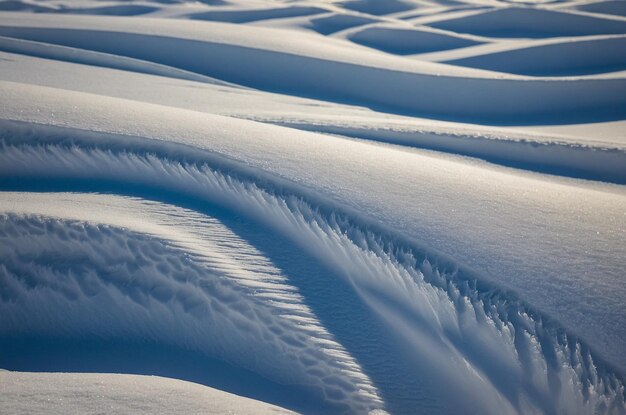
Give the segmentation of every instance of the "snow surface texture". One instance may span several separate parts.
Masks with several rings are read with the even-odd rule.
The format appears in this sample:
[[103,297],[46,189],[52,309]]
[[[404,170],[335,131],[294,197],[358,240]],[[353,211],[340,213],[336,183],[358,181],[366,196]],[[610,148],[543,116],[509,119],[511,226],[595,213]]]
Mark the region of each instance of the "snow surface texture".
[[154,413],[208,415],[234,413],[243,415],[270,414],[291,414],[287,410],[198,385],[171,379],[133,375],[103,374],[23,373],[0,371],[0,383],[2,390],[0,397],[0,404],[5,412],[16,415],[38,413],[66,415],[93,413],[113,413],[136,414]]
[[[530,413],[563,414],[626,413],[626,243],[626,80],[623,48],[626,29],[621,2],[562,2],[518,5],[497,1],[356,0],[327,2],[237,1],[180,2],[18,1],[0,3],[0,135],[0,368],[31,372],[92,372],[88,375],[0,372],[0,404],[36,412],[44,398],[69,400],[66,409],[83,413],[109,401],[144,413],[161,404],[189,412],[279,412],[259,400],[303,413]],[[251,401],[175,380],[95,374],[110,372],[173,377],[255,399]],[[22,400],[39,384],[41,399]],[[97,384],[107,384],[108,395],[99,393]],[[172,389],[183,394],[166,400]]]

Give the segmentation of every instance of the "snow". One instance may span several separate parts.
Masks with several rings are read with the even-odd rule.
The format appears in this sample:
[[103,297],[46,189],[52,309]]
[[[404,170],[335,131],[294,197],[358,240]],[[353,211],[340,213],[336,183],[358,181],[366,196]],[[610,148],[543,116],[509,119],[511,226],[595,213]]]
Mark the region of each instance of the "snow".
[[153,413],[174,414],[223,414],[227,413],[246,414],[291,414],[287,410],[230,394],[221,391],[182,381],[148,376],[109,374],[37,373],[24,373],[0,371],[0,383],[2,390],[0,397],[0,404],[7,413],[18,414],[38,413],[57,414],[77,414],[114,413],[137,414]]
[[349,36],[350,40],[360,44],[391,53],[403,55],[417,54],[450,49],[461,48],[479,44],[478,42],[458,36],[452,36],[424,30],[377,27],[368,27],[357,32]]
[[615,2],[563,2],[515,5],[499,1],[311,1],[119,2],[29,0],[0,2],[0,99],[0,367],[0,405],[24,412],[40,411],[43,401],[69,404],[44,410],[82,413],[109,404],[123,412],[152,413],[155,408],[189,413],[281,411],[269,404],[303,413],[625,413],[626,289],[626,77],[622,50],[626,24]]
[[584,75],[624,71],[626,67],[626,58],[618,51],[623,51],[626,47],[626,38],[622,36],[614,37],[609,36],[575,41],[570,40],[563,42],[546,44],[471,57],[447,61],[447,63],[497,71],[504,71],[517,74],[537,76],[565,76]]
[[570,12],[521,7],[509,7],[469,13],[465,16],[452,19],[448,19],[430,24],[430,26],[458,32],[492,37],[515,38],[534,38],[595,35],[604,34],[623,34],[626,27],[626,21],[619,19],[595,17],[577,14]]

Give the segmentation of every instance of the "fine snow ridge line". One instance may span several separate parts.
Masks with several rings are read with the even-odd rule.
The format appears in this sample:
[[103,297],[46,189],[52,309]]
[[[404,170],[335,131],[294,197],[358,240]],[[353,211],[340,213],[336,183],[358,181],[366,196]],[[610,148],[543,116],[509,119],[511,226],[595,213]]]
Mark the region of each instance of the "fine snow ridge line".
[[[303,196],[293,185],[277,185],[248,174],[234,163],[213,161],[205,152],[169,144],[166,151],[158,149],[165,144],[128,137],[116,137],[65,130],[34,127],[32,134],[24,134],[15,129],[4,137],[0,155],[0,174],[7,187],[29,179],[45,187],[48,180],[107,180],[119,191],[120,185],[158,188],[221,204],[264,223],[295,242],[303,250],[328,266],[338,276],[349,282],[363,302],[380,319],[388,324],[394,336],[412,351],[412,363],[423,370],[414,372],[443,390],[452,387],[478,398],[471,405],[482,413],[550,412],[620,412],[625,409],[623,376],[604,362],[583,342],[556,322],[524,303],[514,294],[500,289],[469,270],[411,240],[307,194]],[[458,409],[469,404],[464,400],[448,403]],[[392,411],[399,402],[384,401]]]

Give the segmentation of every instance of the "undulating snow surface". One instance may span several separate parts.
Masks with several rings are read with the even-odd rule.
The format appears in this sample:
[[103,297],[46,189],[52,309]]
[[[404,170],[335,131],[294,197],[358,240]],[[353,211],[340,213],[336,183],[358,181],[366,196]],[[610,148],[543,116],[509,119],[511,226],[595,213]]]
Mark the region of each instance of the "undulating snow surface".
[[11,412],[87,413],[103,411],[133,413],[279,413],[290,410],[307,414],[357,413],[428,414],[571,414],[626,414],[626,23],[622,1],[570,1],[540,2],[400,0],[300,1],[241,0],[184,1],[0,0],[0,369],[0,407]]
[[42,373],[27,373],[0,371],[0,383],[3,392],[0,396],[0,404],[6,413],[19,414],[44,413],[66,415],[92,413],[157,414],[221,414],[234,413],[243,415],[270,414],[288,414],[293,413],[278,407],[261,403],[217,390],[186,382],[164,378],[132,375],[110,374]]

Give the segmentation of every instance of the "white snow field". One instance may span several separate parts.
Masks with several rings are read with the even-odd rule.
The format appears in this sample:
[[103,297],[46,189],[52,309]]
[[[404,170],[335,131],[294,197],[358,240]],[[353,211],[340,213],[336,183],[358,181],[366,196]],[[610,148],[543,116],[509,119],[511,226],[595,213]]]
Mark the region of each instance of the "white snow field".
[[626,1],[382,0],[128,0],[0,0],[0,414],[52,413],[546,414],[626,414]]

